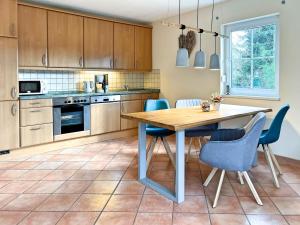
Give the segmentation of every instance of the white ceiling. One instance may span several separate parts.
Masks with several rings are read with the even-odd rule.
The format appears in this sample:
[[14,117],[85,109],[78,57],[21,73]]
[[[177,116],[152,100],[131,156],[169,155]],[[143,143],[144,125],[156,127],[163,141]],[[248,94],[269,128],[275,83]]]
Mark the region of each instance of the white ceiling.
[[[110,17],[130,20],[138,22],[147,23],[153,22],[158,20],[172,16],[178,15],[178,0],[26,0],[26,2],[31,2],[46,5],[54,6],[62,8],[91,13],[97,15],[106,16]],[[186,12],[196,10],[197,6],[197,0],[181,0],[182,12]],[[212,0],[200,0],[200,6],[203,7],[210,5],[212,2]],[[227,0],[215,0],[216,3],[222,2]]]

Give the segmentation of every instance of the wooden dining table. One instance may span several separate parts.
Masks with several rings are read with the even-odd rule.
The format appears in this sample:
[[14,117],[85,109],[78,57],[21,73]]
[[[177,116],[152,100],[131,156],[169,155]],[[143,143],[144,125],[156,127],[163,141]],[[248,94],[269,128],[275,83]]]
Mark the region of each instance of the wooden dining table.
[[[144,112],[140,112],[124,114],[120,117],[127,119],[139,121],[138,132],[138,180],[146,186],[151,188],[162,195],[175,202],[180,203],[184,201],[185,193],[185,129],[196,127],[198,126],[211,124],[247,116],[252,116],[260,112],[270,112],[273,110],[269,108],[221,104],[220,109],[217,111],[203,112],[201,107],[197,107],[174,109],[176,108],[161,110]],[[175,189],[175,193],[171,192],[170,190],[147,177],[147,166],[146,135],[146,124],[150,124],[155,126],[164,128],[175,131],[176,139],[176,166]]]

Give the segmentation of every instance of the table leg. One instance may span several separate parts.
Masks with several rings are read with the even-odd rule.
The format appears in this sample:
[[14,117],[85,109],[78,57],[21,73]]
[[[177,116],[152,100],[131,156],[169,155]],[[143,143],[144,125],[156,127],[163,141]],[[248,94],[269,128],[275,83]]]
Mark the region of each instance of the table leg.
[[138,134],[138,147],[139,151],[138,156],[138,179],[141,180],[145,178],[146,178],[147,167],[147,163],[146,156],[147,155],[146,148],[146,124],[141,122],[139,123]]
[[176,181],[175,185],[176,199],[178,203],[180,203],[184,201],[185,191],[185,132],[184,130],[182,131],[177,131],[176,134]]

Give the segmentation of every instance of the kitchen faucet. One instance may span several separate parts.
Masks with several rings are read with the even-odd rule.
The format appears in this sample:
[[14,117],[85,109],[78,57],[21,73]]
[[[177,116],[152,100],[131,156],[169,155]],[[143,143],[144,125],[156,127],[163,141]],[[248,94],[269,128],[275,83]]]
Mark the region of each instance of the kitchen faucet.
[[124,88],[127,92],[129,89],[129,85],[124,85]]

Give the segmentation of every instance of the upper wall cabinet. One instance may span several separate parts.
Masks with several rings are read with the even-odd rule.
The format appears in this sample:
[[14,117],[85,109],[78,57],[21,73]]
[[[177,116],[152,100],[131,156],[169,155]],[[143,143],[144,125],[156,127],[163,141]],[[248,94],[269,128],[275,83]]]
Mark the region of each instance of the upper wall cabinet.
[[18,44],[19,66],[38,67],[43,67],[47,66],[47,11],[43,9],[19,5],[18,8],[18,27],[19,33]]
[[48,59],[49,67],[71,67],[69,68],[83,67],[83,17],[60,12],[48,11]]
[[150,28],[141,27],[135,26],[135,69],[138,70],[147,71],[152,70],[152,29]]
[[84,66],[87,68],[100,68],[113,69],[113,22],[89,18],[84,18]]
[[132,25],[123,24],[119,23],[114,23],[114,68],[116,69],[133,70],[134,68],[134,26]]
[[17,4],[16,0],[0,0],[0,36],[11,37],[17,37]]

